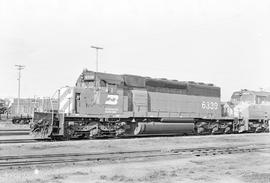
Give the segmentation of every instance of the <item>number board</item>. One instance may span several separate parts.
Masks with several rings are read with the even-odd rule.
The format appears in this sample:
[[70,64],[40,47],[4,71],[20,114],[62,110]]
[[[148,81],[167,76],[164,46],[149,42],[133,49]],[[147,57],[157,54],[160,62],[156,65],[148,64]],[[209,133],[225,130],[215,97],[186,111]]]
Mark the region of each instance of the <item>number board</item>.
[[202,109],[211,110],[217,110],[218,108],[218,103],[217,102],[203,101],[202,101],[201,105]]

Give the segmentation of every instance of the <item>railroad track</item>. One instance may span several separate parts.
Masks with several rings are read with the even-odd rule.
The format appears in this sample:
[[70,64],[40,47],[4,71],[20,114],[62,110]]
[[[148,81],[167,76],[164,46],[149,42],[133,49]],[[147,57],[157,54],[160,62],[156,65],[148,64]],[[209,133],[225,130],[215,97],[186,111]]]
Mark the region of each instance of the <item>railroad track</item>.
[[0,130],[0,136],[9,136],[13,135],[11,136],[18,135],[29,135],[29,131],[31,130],[27,129],[7,129],[5,130]]
[[270,146],[262,146],[254,147],[245,146],[241,147],[219,147],[197,148],[178,149],[164,150],[157,150],[135,151],[109,152],[103,153],[73,153],[55,154],[33,155],[11,156],[4,156],[0,157],[0,169],[3,169],[13,167],[21,167],[37,165],[55,164],[64,163],[87,162],[105,161],[122,160],[128,160],[144,158],[169,157],[186,158],[190,157],[211,156],[228,154],[232,154],[253,152],[270,149]]
[[0,145],[3,144],[7,144],[22,143],[28,143],[39,142],[37,140],[33,139],[3,139],[5,140],[0,140]]
[[30,129],[3,129],[5,130],[1,129],[0,132],[7,131],[28,131],[29,133]]

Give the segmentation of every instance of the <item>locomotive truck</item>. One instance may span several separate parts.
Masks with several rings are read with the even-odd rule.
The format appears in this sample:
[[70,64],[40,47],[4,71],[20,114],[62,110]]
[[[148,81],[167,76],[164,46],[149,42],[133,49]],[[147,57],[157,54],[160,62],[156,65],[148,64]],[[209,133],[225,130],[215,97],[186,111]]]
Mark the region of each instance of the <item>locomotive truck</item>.
[[53,138],[57,139],[84,138],[111,137],[136,136],[143,135],[157,135],[204,134],[237,133],[245,131],[248,132],[255,132],[268,131],[268,118],[262,117],[256,121],[250,121],[241,116],[240,118],[230,117],[222,117],[221,112],[221,104],[220,99],[221,93],[220,88],[212,84],[200,83],[189,81],[182,81],[152,78],[133,75],[121,75],[89,71],[90,70],[84,70],[77,80],[75,87],[67,87],[61,94],[59,98],[59,108],[58,112],[35,112],[30,126],[31,130],[31,134],[37,138]]

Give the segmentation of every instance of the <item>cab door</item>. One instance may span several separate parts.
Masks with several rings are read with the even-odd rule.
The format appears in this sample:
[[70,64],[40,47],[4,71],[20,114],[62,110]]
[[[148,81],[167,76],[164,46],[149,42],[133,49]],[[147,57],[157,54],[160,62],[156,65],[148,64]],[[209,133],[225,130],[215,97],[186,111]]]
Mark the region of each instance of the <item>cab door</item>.
[[78,111],[80,107],[80,95],[82,94],[78,93],[75,93],[75,104],[74,108],[75,114],[78,114],[80,112]]

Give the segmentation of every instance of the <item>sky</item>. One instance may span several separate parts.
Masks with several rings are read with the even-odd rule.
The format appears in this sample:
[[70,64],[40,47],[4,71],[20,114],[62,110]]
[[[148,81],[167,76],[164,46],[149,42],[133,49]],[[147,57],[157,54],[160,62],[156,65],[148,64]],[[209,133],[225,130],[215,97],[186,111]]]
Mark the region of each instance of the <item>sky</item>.
[[99,52],[99,71],[118,74],[130,74],[160,78],[176,79],[182,81],[191,81],[212,83],[221,88],[222,101],[228,101],[233,92],[242,89],[258,90],[261,88],[270,91],[270,1],[266,0],[176,0],[76,0],[0,0],[0,97],[17,97],[18,89],[18,73],[14,65],[19,64],[26,66],[22,71],[21,84],[21,97],[52,96],[58,88],[68,85],[73,87],[79,75],[84,68],[95,71],[96,65],[96,54],[91,45],[99,46],[105,48]]

